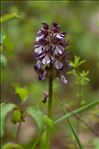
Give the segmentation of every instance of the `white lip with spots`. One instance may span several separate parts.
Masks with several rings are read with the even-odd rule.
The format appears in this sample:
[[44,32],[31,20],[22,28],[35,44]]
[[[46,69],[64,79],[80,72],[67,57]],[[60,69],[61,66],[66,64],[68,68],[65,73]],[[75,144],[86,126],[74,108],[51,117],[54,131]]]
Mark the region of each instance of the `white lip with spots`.
[[61,81],[65,84],[67,84],[68,83],[66,79],[62,74],[61,77]]
[[56,69],[61,69],[63,66],[62,62],[58,61],[55,61],[54,65]]
[[35,50],[35,53],[40,54],[42,53],[42,46],[38,46],[40,47],[35,48],[34,52]]
[[58,34],[55,36],[59,39],[63,39],[64,36],[62,34]]
[[63,53],[62,49],[60,47],[56,46],[55,50],[55,54],[59,54],[57,53],[62,54]]
[[43,58],[42,63],[45,64],[49,64],[50,63],[50,59],[48,55],[47,55]]
[[39,41],[40,39],[44,38],[44,35],[42,35],[37,37],[36,36],[36,41]]

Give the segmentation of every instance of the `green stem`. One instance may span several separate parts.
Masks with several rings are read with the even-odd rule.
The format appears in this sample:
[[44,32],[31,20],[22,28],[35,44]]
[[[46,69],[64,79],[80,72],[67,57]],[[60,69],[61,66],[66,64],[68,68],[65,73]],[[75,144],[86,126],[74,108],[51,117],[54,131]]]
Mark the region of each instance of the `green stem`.
[[[51,64],[50,69],[51,67],[51,71],[49,75],[49,81],[48,85],[49,89],[49,94],[48,107],[48,114],[49,118],[52,118],[52,105],[53,91],[53,69]],[[51,129],[47,128],[46,139],[47,144],[45,145],[47,145],[46,148],[46,149],[50,149],[50,130]]]
[[[79,88],[79,92],[78,103],[78,107],[82,106],[81,105],[82,99],[82,86],[80,84]],[[78,118],[77,123],[77,130],[79,134],[80,128],[80,122]],[[81,119],[81,114],[79,115],[80,117]]]
[[48,115],[51,119],[52,113],[52,105],[53,91],[53,76],[52,72],[49,76],[49,94],[48,107]]

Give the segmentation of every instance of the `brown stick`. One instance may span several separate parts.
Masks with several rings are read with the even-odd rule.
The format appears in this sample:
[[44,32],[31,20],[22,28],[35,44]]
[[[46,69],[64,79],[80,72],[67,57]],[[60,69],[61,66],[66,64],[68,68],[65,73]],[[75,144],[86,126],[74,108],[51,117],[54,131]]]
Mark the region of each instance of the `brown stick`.
[[22,123],[22,122],[21,120],[18,126],[18,128],[16,134],[15,142],[17,143],[18,141],[18,139],[21,127]]

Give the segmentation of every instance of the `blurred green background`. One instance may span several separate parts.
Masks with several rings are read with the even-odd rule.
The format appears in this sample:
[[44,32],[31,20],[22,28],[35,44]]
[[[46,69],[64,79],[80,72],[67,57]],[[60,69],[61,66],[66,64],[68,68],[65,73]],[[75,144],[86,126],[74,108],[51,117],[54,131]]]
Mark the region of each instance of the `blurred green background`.
[[[99,1],[2,1],[2,7],[1,15],[3,16],[7,14],[17,14],[17,16],[7,21],[2,24],[2,31],[6,36],[5,46],[3,48],[3,53],[7,58],[7,67],[2,70],[2,79],[1,86],[2,96],[1,100],[4,101],[19,103],[18,98],[14,91],[12,84],[14,83],[18,83],[22,86],[29,85],[31,91],[30,100],[32,103],[37,105],[39,101],[42,110],[46,112],[47,104],[44,105],[41,101],[43,97],[43,91],[47,89],[47,81],[41,82],[37,81],[37,76],[33,69],[34,62],[33,57],[34,44],[36,35],[36,33],[39,29],[41,27],[41,23],[44,22],[50,24],[53,22],[58,22],[61,26],[62,30],[67,32],[67,38],[69,41],[69,45],[68,49],[70,52],[71,61],[75,54],[80,56],[81,58],[86,60],[86,63],[81,67],[84,69],[90,71],[89,78],[90,76],[90,81],[88,86],[84,88],[85,93],[84,98],[84,102],[95,100],[99,98]],[[77,89],[73,81],[73,77],[68,77],[68,85],[65,86],[56,81],[54,87],[55,94],[62,98],[65,102],[69,104],[76,103],[76,93],[75,93]],[[54,110],[55,117],[59,117],[61,113],[58,105]],[[54,107],[58,103],[54,100]]]

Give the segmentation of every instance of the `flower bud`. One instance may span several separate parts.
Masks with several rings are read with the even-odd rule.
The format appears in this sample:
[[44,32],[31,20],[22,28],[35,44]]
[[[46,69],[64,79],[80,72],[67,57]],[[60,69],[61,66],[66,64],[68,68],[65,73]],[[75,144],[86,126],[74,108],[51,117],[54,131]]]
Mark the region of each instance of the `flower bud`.
[[13,124],[15,124],[21,121],[21,111],[18,109],[17,109],[13,111],[12,114],[11,120]]

